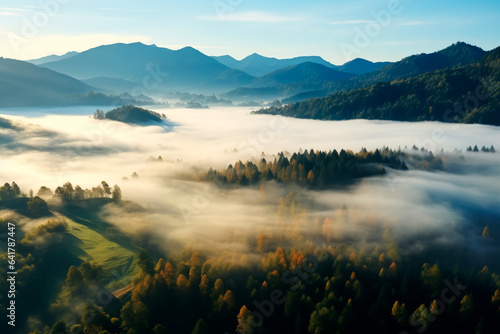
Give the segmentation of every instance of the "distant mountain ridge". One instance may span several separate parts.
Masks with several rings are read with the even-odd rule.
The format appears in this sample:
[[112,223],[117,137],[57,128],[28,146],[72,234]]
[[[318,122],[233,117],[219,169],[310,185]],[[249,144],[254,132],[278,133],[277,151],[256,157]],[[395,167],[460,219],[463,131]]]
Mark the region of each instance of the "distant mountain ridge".
[[348,73],[352,73],[358,75],[369,73],[377,70],[392,63],[390,62],[372,62],[361,58],[357,58],[348,62],[343,65],[338,67],[337,70]]
[[[286,116],[328,120],[361,119],[376,119],[406,121],[430,121],[476,123],[495,125],[500,125],[500,47],[488,52],[483,51],[467,45],[456,44],[432,55],[440,60],[453,58],[452,67],[448,61],[439,65],[449,67],[426,72],[420,75],[392,81],[381,81],[361,88],[335,93],[326,97],[314,98],[276,108],[263,109],[258,112],[264,114],[278,114]],[[426,59],[429,55],[420,55],[403,59],[397,66],[406,63],[419,64],[420,59]],[[468,63],[482,54],[481,59],[475,62]],[[432,68],[436,64],[426,64],[425,69]],[[466,102],[475,100],[474,105]],[[411,65],[410,69],[418,68]]]
[[[204,90],[221,91],[235,85],[245,85],[252,81],[253,77],[245,73],[230,68],[207,56],[191,47],[186,47],[179,50],[172,50],[151,45],[145,45],[141,43],[124,44],[119,43],[96,47],[80,53],[70,58],[43,64],[42,66],[74,77],[81,80],[86,80],[103,77],[131,81],[143,86],[148,91],[160,91],[164,89],[189,90],[193,91]],[[230,85],[226,84],[223,80],[216,80],[224,77]]]
[[356,80],[363,84],[369,84],[377,82],[384,82],[412,77],[428,72],[434,71],[440,69],[449,68],[466,65],[479,61],[487,52],[478,47],[462,42],[458,42],[446,48],[429,54],[424,53],[407,57],[397,62],[392,63],[382,68],[370,73],[358,77]]
[[35,65],[40,65],[48,62],[52,62],[69,58],[79,53],[75,51],[71,51],[66,53],[62,55],[51,55],[35,59],[28,60],[26,61]]
[[132,99],[122,99],[118,97],[109,97],[99,92],[99,89],[90,86],[74,78],[24,61],[2,58],[0,58],[0,107],[62,106],[75,105],[97,105],[112,104],[118,102],[136,102]]
[[58,104],[65,100],[68,95],[81,94],[91,91],[95,89],[73,78],[26,62],[10,59],[0,58],[0,107],[11,107],[45,105]]
[[295,83],[308,84],[308,83],[315,84],[330,81],[345,80],[354,77],[355,75],[338,71],[320,64],[312,62],[304,62],[299,64],[290,66],[277,70],[255,79],[249,86],[252,87],[269,87]]
[[280,59],[262,56],[256,53],[250,55],[239,61],[228,55],[222,56],[213,56],[214,59],[228,67],[242,71],[255,77],[259,77],[274,71],[287,67],[300,64],[306,62],[311,62],[319,64],[329,68],[337,68],[337,66],[332,64],[329,62],[318,56],[304,56],[287,59]]
[[298,94],[287,99],[288,102],[295,102],[302,101],[309,97],[322,97],[333,93],[367,87],[379,82],[390,82],[396,80],[402,80],[437,70],[470,64],[479,61],[487,52],[478,47],[462,42],[457,42],[444,49],[428,54],[423,53],[406,57],[399,61],[391,63],[372,72],[363,74],[348,80],[332,82],[317,91],[305,92]]

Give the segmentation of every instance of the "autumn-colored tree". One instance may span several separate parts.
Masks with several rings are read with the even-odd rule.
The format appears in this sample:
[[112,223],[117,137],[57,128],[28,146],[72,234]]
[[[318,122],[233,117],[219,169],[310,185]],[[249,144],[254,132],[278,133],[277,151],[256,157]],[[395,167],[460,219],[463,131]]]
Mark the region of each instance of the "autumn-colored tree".
[[163,271],[165,279],[168,285],[171,286],[176,283],[175,274],[175,270],[173,266],[170,262],[167,262]]
[[154,269],[155,272],[159,273],[164,270],[166,263],[164,259],[162,258],[160,258],[157,263]]
[[222,280],[223,279],[217,279],[214,284],[213,289],[212,287],[211,297],[215,299],[217,299],[219,295],[223,294],[225,289],[224,288],[224,284]]
[[315,175],[313,171],[311,170],[310,170],[307,175],[307,183],[312,184],[314,183],[315,179]]
[[209,289],[209,280],[207,275],[205,274],[201,277],[201,281],[199,285],[200,293],[204,295],[205,295],[208,293]]
[[415,327],[416,327],[417,331],[421,333],[425,331],[429,324],[429,322],[435,321],[435,317],[432,315],[424,304],[423,303],[420,307],[416,309],[410,317],[410,324]]
[[500,290],[498,289],[496,289],[491,300],[492,303],[497,305],[500,304]]
[[188,291],[190,287],[190,283],[188,279],[182,274],[180,274],[177,279],[176,284],[176,285],[180,291]]
[[460,303],[461,307],[459,311],[460,316],[463,320],[467,320],[472,314],[473,310],[473,302],[472,297],[467,294],[462,299]]
[[238,325],[237,323],[236,332],[239,334],[249,334],[253,333],[252,324],[253,321],[250,310],[244,305],[243,305],[237,317]]
[[407,314],[406,306],[403,302],[402,304],[397,301],[393,305],[391,313],[396,323],[401,324],[406,323],[408,315]]
[[232,291],[231,290],[227,290],[223,298],[224,303],[229,310],[231,310],[235,308],[236,306],[236,302],[235,297]]
[[490,231],[488,226],[486,226],[483,231],[482,236],[482,237],[487,238],[491,237],[490,236]]

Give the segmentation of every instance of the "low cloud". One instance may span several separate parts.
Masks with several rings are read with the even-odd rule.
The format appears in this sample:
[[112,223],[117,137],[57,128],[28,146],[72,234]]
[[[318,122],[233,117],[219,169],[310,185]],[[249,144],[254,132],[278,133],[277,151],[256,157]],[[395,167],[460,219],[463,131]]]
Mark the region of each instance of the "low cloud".
[[[425,146],[438,156],[440,150],[464,149],[470,145],[500,147],[498,140],[500,129],[488,126],[444,124],[435,122],[409,123],[358,120],[335,122],[291,119],[274,116],[248,114],[251,109],[225,108],[207,110],[167,109],[157,110],[179,125],[169,132],[158,126],[140,127],[88,118],[94,108],[82,108],[74,115],[35,116],[30,118],[6,115],[1,117],[16,120],[23,130],[3,130],[12,140],[1,148],[0,179],[15,181],[26,191],[44,185],[53,189],[67,181],[89,188],[105,180],[111,185],[118,184],[122,189],[124,198],[138,203],[143,209],[139,210],[110,205],[101,212],[102,218],[129,235],[147,234],[156,246],[170,253],[187,248],[201,251],[213,258],[237,262],[244,255],[254,256],[258,235],[265,235],[270,241],[279,240],[285,244],[299,246],[306,240],[325,239],[324,220],[328,218],[332,220],[331,239],[339,237],[369,249],[374,247],[386,228],[400,243],[400,251],[407,254],[417,254],[430,247],[438,246],[481,256],[494,267],[496,259],[484,257],[489,251],[480,238],[483,227],[490,225],[493,235],[500,215],[497,192],[500,187],[500,153],[445,153],[443,171],[390,171],[384,176],[367,178],[348,188],[317,191],[292,185],[266,183],[263,189],[256,187],[225,189],[214,184],[178,179],[177,174],[206,170],[210,167],[220,169],[239,160],[259,159],[264,151],[268,160],[281,151],[296,152],[302,149],[331,150],[368,148]],[[297,196],[297,209],[293,216],[280,214],[280,198],[284,198],[291,192]],[[139,179],[129,178],[133,172],[138,172]],[[162,163],[148,158],[162,156]]]

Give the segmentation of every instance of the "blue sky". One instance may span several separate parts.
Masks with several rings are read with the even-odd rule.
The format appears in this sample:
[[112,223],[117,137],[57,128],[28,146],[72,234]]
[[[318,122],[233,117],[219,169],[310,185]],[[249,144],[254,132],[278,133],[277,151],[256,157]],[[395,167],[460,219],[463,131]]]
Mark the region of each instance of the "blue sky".
[[139,41],[175,49],[190,45],[209,55],[229,54],[240,59],[254,52],[270,57],[287,58],[303,55],[318,55],[335,64],[340,64],[357,57],[378,61],[388,60],[393,61],[415,53],[436,51],[458,41],[464,41],[488,50],[500,45],[500,0],[465,1],[459,0],[405,0],[319,1],[289,0],[285,1],[239,0],[193,0],[189,1],[151,0],[134,1],[130,0],[58,0],[12,1],[0,0],[0,56],[22,59],[36,58],[50,54],[62,54],[68,51],[81,51],[103,44]]

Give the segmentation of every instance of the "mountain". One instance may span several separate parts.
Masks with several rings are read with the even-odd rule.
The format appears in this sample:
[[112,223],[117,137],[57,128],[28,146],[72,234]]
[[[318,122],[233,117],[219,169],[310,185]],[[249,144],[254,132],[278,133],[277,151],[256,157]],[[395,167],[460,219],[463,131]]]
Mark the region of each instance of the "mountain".
[[353,60],[346,63],[338,68],[339,71],[356,74],[356,75],[360,75],[372,72],[378,70],[378,69],[390,64],[390,62],[372,62],[361,58],[357,58]]
[[134,92],[134,90],[141,87],[136,83],[127,80],[114,78],[102,77],[90,78],[92,79],[80,80],[84,83],[91,86],[99,88],[103,90],[108,91],[115,93],[127,92],[129,93]]
[[306,84],[317,84],[328,81],[334,81],[350,79],[355,76],[355,75],[338,71],[317,63],[311,62],[304,62],[299,64],[286,67],[272,72],[254,80],[249,86],[254,87],[269,87],[295,83]]
[[392,63],[376,71],[360,76],[355,80],[361,84],[371,84],[377,82],[386,82],[418,76],[418,75],[440,69],[451,68],[455,66],[461,66],[473,63],[479,61],[487,52],[478,47],[461,42],[458,42],[442,50],[428,54],[423,53],[418,55],[414,55],[404,58],[398,62]]
[[228,67],[233,69],[237,69],[240,65],[240,61],[237,60],[229,55],[225,55],[221,56],[212,56],[212,58],[216,60],[222,64]]
[[107,96],[99,92],[99,90],[69,76],[22,61],[4,58],[0,58],[0,107],[62,106],[77,105],[99,105],[131,103],[136,103],[135,99],[130,97]]
[[35,65],[40,65],[48,62],[52,62],[69,58],[79,53],[75,51],[71,51],[63,55],[51,55],[36,59],[28,60],[26,61]]
[[291,96],[304,94],[311,91],[323,91],[324,86],[334,82],[350,79],[355,76],[354,74],[341,72],[314,62],[304,62],[298,64],[282,68],[255,79],[247,87],[239,87],[224,94],[227,97],[236,100],[264,100],[282,99]]
[[45,105],[58,105],[67,101],[69,95],[86,93],[95,89],[71,77],[53,71],[48,69],[42,68],[27,62],[4,58],[0,58],[0,107],[15,107]]
[[[500,56],[500,47],[487,53],[478,61],[464,66],[480,53],[474,48],[455,45],[438,54],[437,58],[442,59],[442,54],[455,55],[454,63],[461,64],[450,68],[429,72],[403,80],[387,82],[379,82],[367,87],[336,93],[327,97],[315,98],[281,107],[275,107],[257,112],[264,114],[276,114],[301,118],[308,118],[328,120],[339,120],[360,118],[405,121],[430,121],[476,123],[495,125],[500,125]],[[461,48],[463,52],[454,53]]]
[[[363,74],[348,80],[326,83],[323,87],[307,94],[300,92],[296,96],[291,96],[286,100],[289,102],[296,102],[305,100],[305,97],[322,97],[342,91],[347,91],[370,86],[378,82],[390,82],[396,80],[401,80],[413,77],[440,69],[451,68],[455,66],[467,65],[478,61],[484,56],[486,52],[480,48],[462,42],[458,42],[442,50],[429,54],[420,54],[407,57],[397,62],[391,63],[372,72]],[[364,62],[358,60],[353,63],[361,64]]]
[[261,56],[260,54],[254,53],[239,61],[227,55],[225,56],[212,57],[226,66],[235,69],[240,70],[252,76],[259,77],[276,70],[306,62],[313,62],[330,68],[334,68],[338,67],[317,56],[305,56],[286,59],[280,59]]
[[[80,53],[70,58],[43,64],[44,67],[84,80],[103,77],[130,81],[139,84],[143,93],[160,92],[164,90],[172,90],[215,91],[223,89],[227,89],[227,85],[215,79],[224,78],[235,87],[245,85],[252,81],[253,77],[230,68],[207,56],[191,47],[186,47],[179,50],[172,50],[151,45],[145,45],[141,43],[124,44],[119,43],[110,45],[100,46]],[[214,85],[214,80],[220,86]]]

